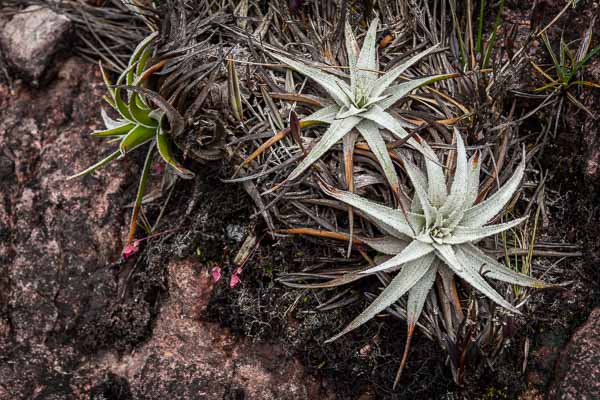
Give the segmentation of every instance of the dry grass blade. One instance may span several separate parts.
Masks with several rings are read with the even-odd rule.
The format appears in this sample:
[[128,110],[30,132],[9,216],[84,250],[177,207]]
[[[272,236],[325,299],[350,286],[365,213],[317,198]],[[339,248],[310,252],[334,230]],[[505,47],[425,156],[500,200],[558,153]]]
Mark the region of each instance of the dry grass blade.
[[232,60],[227,60],[228,82],[228,91],[229,103],[233,115],[239,122],[243,122],[243,112],[241,95],[239,79],[234,64]]

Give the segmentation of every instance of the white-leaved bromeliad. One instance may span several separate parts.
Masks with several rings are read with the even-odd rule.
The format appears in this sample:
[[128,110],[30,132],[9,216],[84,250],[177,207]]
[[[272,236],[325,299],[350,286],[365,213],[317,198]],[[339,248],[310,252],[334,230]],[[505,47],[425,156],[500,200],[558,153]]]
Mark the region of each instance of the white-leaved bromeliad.
[[386,235],[376,239],[361,238],[363,242],[377,251],[391,257],[384,262],[348,277],[343,277],[343,281],[352,281],[362,275],[380,272],[398,272],[377,298],[342,331],[328,341],[332,341],[360,326],[393,304],[404,295],[408,294],[407,310],[408,336],[400,372],[404,365],[413,332],[438,273],[443,281],[455,274],[496,303],[516,314],[521,313],[500,295],[484,278],[489,278],[517,285],[540,288],[550,286],[541,281],[509,269],[484,253],[475,243],[480,240],[512,228],[523,222],[527,218],[521,218],[498,224],[488,224],[501,212],[517,190],[523,177],[526,163],[524,153],[522,161],[510,179],[495,193],[484,201],[476,203],[479,190],[480,156],[478,152],[468,159],[462,138],[456,130],[456,166],[450,189],[437,155],[425,142],[421,143],[425,165],[425,172],[420,169],[408,159],[402,157],[404,168],[414,187],[414,192],[410,212],[406,213],[365,199],[353,193],[339,190],[325,184],[321,187],[329,195],[359,210]]
[[376,40],[378,22],[376,18],[371,24],[366,34],[362,48],[359,53],[357,41],[350,26],[346,22],[345,33],[350,75],[350,83],[334,75],[324,72],[320,69],[272,52],[272,56],[318,83],[331,97],[335,104],[329,105],[302,119],[303,125],[322,124],[330,125],[319,141],[297,167],[292,171],[286,180],[292,180],[298,177],[311,165],[339,141],[356,129],[365,140],[381,166],[393,192],[399,196],[400,186],[391,158],[380,130],[386,129],[399,139],[408,139],[408,143],[420,150],[418,143],[408,135],[404,124],[385,110],[415,89],[427,84],[450,77],[452,74],[438,75],[410,80],[394,85],[393,84],[407,69],[437,49],[439,46],[434,46],[414,56],[403,63],[380,75],[378,63]]

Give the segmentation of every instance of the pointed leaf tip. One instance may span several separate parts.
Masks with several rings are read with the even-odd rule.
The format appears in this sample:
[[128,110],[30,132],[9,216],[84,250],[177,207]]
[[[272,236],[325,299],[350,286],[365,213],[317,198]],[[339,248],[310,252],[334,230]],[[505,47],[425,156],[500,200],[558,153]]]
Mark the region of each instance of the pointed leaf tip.
[[469,227],[480,227],[486,224],[502,211],[505,206],[511,199],[518,189],[524,176],[526,164],[526,158],[524,154],[523,160],[509,180],[492,195],[485,200],[471,207],[465,211],[464,216],[460,224]]

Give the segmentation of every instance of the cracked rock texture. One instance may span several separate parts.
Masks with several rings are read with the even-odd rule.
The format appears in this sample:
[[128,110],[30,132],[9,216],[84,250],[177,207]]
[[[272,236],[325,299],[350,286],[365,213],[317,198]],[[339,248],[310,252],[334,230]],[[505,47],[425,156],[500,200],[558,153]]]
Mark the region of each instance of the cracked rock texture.
[[31,80],[35,86],[51,62],[52,58],[65,42],[64,40],[71,28],[71,23],[69,19],[54,12],[50,9],[36,6],[29,6],[21,13],[15,15],[10,21],[5,24],[4,29],[0,30],[0,44],[3,48],[5,57],[18,73]]
[[587,322],[580,327],[574,334],[566,347],[563,351],[556,367],[555,381],[550,390],[549,399],[563,400],[600,399],[600,308],[596,308],[589,316]]
[[[82,179],[67,181],[66,177],[94,162],[110,149],[89,137],[89,132],[101,126],[98,112],[104,88],[96,67],[72,58],[60,67],[57,78],[46,88],[32,89],[17,81],[13,90],[0,84],[0,272],[0,399],[302,399],[328,398],[317,381],[306,375],[301,365],[276,345],[258,344],[235,338],[217,325],[202,321],[201,316],[213,288],[205,269],[192,260],[170,261],[149,255],[142,260],[125,263],[119,261],[129,213],[125,206],[134,196],[139,163],[126,159]],[[131,271],[130,280],[123,279]]]

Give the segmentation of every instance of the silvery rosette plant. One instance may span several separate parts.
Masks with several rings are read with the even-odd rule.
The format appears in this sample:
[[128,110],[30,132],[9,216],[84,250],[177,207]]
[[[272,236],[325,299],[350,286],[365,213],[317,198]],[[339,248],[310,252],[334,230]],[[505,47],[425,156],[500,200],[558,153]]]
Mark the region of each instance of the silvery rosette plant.
[[488,278],[523,286],[541,288],[549,286],[541,281],[507,268],[489,256],[476,245],[479,240],[513,228],[527,219],[521,218],[498,224],[489,223],[501,213],[519,187],[525,168],[525,157],[511,178],[495,193],[486,200],[476,204],[479,191],[480,156],[477,152],[468,160],[462,137],[456,132],[456,166],[449,189],[442,165],[434,151],[424,142],[420,143],[424,156],[425,172],[405,157],[401,157],[405,171],[414,187],[414,195],[409,213],[370,201],[350,192],[342,191],[325,184],[321,186],[327,194],[358,210],[378,227],[386,236],[379,238],[359,238],[362,242],[390,258],[377,265],[360,272],[338,278],[330,286],[350,282],[366,275],[382,272],[397,273],[376,299],[341,332],[327,341],[330,342],[355,329],[395,303],[404,295],[409,294],[406,309],[408,335],[401,370],[405,362],[413,332],[437,275],[446,283],[455,275],[461,278],[495,303],[516,314],[520,314],[519,310],[503,298],[484,278]]
[[[155,149],[168,166],[178,175],[184,178],[191,178],[194,174],[180,165],[172,155],[172,144],[171,135],[177,135],[184,127],[184,122],[181,116],[171,105],[155,92],[146,89],[143,85],[152,74],[165,64],[160,62],[147,68],[147,62],[151,59],[152,51],[150,44],[157,37],[157,33],[153,33],[139,43],[130,58],[127,69],[122,72],[115,85],[111,83],[105,71],[100,67],[108,92],[104,99],[119,116],[116,120],[111,118],[104,109],[100,109],[106,129],[93,131],[91,136],[109,139],[110,143],[117,142],[119,147],[105,158],[77,174],[73,175],[70,179],[80,177],[91,173],[116,159],[122,158],[132,151],[144,145],[149,144],[144,165],[141,173],[137,196],[132,216],[128,244],[133,238],[143,197],[147,183]],[[122,98],[125,91],[128,98]],[[169,129],[165,128],[168,121]]]
[[[356,129],[364,139],[380,164],[389,183],[395,194],[399,195],[400,185],[390,156],[381,129],[389,130],[398,139],[408,139],[408,143],[419,149],[418,143],[410,137],[403,123],[394,117],[386,110],[413,90],[422,86],[450,76],[451,75],[439,75],[410,80],[394,85],[393,84],[407,69],[437,49],[436,45],[414,56],[405,62],[380,75],[377,56],[377,34],[378,22],[376,18],[370,25],[360,52],[356,39],[348,22],[345,27],[345,36],[349,65],[350,79],[349,83],[335,75],[324,72],[320,68],[313,67],[272,52],[275,58],[318,83],[331,97],[335,104],[327,106],[302,119],[302,126],[309,126],[315,124],[325,124],[330,125],[319,141],[297,167],[292,171],[287,180],[295,179],[339,141]],[[354,150],[346,148],[350,142],[344,141],[345,152]]]

